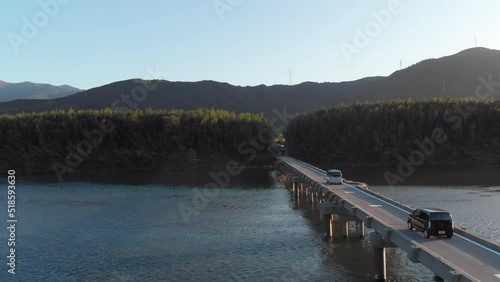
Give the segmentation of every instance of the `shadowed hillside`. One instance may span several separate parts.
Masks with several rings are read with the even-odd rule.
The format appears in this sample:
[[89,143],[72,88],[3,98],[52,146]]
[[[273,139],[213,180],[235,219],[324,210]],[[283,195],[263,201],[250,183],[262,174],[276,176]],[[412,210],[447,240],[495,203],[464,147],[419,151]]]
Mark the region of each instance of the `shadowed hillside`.
[[[465,50],[457,54],[437,59],[431,59],[425,60],[405,69],[395,72],[388,77],[375,81],[368,82],[348,95],[344,97],[343,102],[349,103],[359,101],[368,101],[402,99],[412,98],[418,100],[423,98],[446,97],[463,98],[476,96],[476,88],[483,83],[481,77],[488,81],[490,76],[492,81],[497,83],[496,88],[500,87],[500,51],[483,48],[475,48]],[[493,91],[490,98],[500,99],[500,91]],[[481,89],[480,94],[483,95],[488,91]]]
[[[101,109],[115,106],[133,109],[137,108],[174,109],[192,110],[199,108],[223,109],[237,112],[264,113],[268,117],[272,115],[273,109],[282,110],[285,105],[288,113],[310,112],[323,107],[328,107],[341,103],[352,103],[358,101],[386,101],[397,98],[412,98],[417,99],[439,97],[474,97],[478,86],[489,80],[494,82],[482,89],[481,95],[485,95],[485,89],[492,89],[496,81],[500,82],[500,51],[483,48],[472,48],[451,56],[423,61],[405,69],[398,71],[387,77],[371,77],[349,82],[333,83],[318,83],[308,82],[291,86],[284,85],[243,87],[212,81],[190,82],[173,82],[161,80],[146,81],[138,79],[127,80],[113,83],[61,98],[43,101],[35,100],[18,100],[0,104],[0,113],[36,112],[59,109]],[[132,99],[132,93],[137,86],[147,90],[139,99]],[[489,98],[500,98],[500,91],[490,91]]]
[[[0,113],[37,112],[60,109],[102,109],[108,107],[120,109],[122,107],[133,109],[144,109],[148,108],[169,110],[173,109],[192,110],[200,108],[209,108],[229,110],[237,112],[264,113],[269,116],[274,109],[282,110],[285,105],[289,113],[312,111],[323,106],[338,103],[341,96],[362,84],[364,80],[345,83],[314,83],[308,82],[293,86],[278,85],[274,86],[267,86],[261,85],[253,87],[243,87],[212,81],[190,82],[173,82],[161,80],[148,81],[137,79],[132,79],[113,83],[92,89],[73,95],[62,98],[44,101],[30,100],[18,100],[0,104]],[[138,87],[146,90],[145,94],[133,91]],[[140,99],[134,99],[131,94],[141,95]],[[128,96],[129,100],[123,98],[122,94]]]

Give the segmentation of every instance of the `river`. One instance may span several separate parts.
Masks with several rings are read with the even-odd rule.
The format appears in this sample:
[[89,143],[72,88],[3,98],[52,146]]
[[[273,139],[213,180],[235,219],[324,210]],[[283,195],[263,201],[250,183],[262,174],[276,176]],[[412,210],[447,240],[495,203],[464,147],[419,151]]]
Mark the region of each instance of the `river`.
[[[32,176],[17,175],[16,275],[8,274],[5,263],[0,277],[0,281],[373,281],[372,252],[368,239],[352,238],[333,240],[324,237],[318,215],[310,206],[292,201],[291,195],[277,179],[275,170],[249,169],[231,178],[227,188],[204,190],[205,184],[211,181],[208,171],[194,171],[170,173],[75,174],[59,184],[52,175]],[[380,179],[381,170],[344,169],[345,178],[368,181],[373,190],[410,205],[442,207],[451,211],[457,224],[499,243],[500,188],[497,174],[488,174],[493,180],[485,184],[483,167],[480,173],[467,177],[467,181],[477,178],[475,185],[451,182],[446,186],[438,179],[432,184],[432,177],[426,177],[426,182],[410,177],[404,186],[388,187]],[[434,275],[423,266],[411,263],[399,249],[388,249],[387,257],[389,281],[434,281]],[[2,231],[0,248],[6,264],[8,234]],[[6,209],[1,208],[0,217],[7,219]],[[0,198],[3,207],[7,201],[5,192]],[[455,173],[460,178],[466,173],[461,169]],[[492,166],[490,171],[500,171],[498,166]]]

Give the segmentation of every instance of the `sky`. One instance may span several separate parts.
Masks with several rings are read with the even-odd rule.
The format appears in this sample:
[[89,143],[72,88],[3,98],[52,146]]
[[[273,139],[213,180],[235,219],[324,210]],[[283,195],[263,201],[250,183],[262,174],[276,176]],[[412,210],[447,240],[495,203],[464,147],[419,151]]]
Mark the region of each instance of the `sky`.
[[305,81],[324,82],[350,81],[370,76],[386,76],[397,70],[426,59],[447,56],[477,46],[500,50],[500,37],[498,37],[500,1],[426,0],[380,0],[375,1],[347,0],[126,0],[119,1],[26,0],[22,1],[6,1],[0,13],[0,80],[11,82],[27,81],[60,85],[67,84],[83,89],[89,89],[117,81],[135,78],[186,81],[214,80],[244,86],[286,84],[297,84]]

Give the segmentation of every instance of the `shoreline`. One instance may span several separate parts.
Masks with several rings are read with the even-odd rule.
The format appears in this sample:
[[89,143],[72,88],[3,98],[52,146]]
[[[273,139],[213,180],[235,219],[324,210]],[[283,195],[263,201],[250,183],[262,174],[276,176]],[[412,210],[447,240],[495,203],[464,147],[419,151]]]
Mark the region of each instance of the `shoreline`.
[[[89,160],[82,163],[77,167],[63,173],[72,174],[115,173],[138,172],[181,172],[197,170],[225,170],[230,162],[231,164],[238,163],[232,169],[247,168],[273,168],[275,163],[275,158],[266,154],[264,155],[258,155],[254,160],[250,161],[238,160],[234,158],[224,157],[213,159],[207,158],[189,162],[183,162],[167,164],[161,161],[157,161],[147,164],[136,162],[120,162],[121,166],[116,166],[116,162],[111,164],[113,162],[101,162],[93,160]],[[33,175],[47,175],[56,173],[54,169],[48,164],[33,164],[29,167],[23,167],[19,165],[0,165],[0,175],[7,174],[7,170],[14,170],[18,173]]]
[[[331,161],[327,162],[311,161],[303,161],[305,162],[318,167],[332,167],[359,168],[386,168],[397,167],[401,165],[401,163],[375,163],[369,162],[353,164],[352,162],[344,161]],[[419,165],[411,165],[415,168],[422,167],[436,167],[449,166],[472,165],[500,165],[500,156],[493,156],[490,160],[458,161],[430,162]]]
[[[100,173],[115,173],[138,172],[181,172],[199,170],[224,170],[229,162],[236,162],[240,165],[233,167],[236,169],[242,168],[247,169],[270,169],[274,168],[275,160],[270,160],[267,155],[259,159],[251,162],[244,162],[229,158],[220,159],[216,161],[208,159],[201,159],[191,163],[163,165],[159,165],[158,163],[152,164],[139,168],[140,164],[127,163],[126,167],[111,167],[108,165],[92,161],[86,164],[82,164],[80,169],[76,168],[69,173],[87,174]],[[349,162],[338,162],[334,165],[331,164],[334,162],[317,162],[309,161],[310,164],[322,169],[335,167],[339,168],[397,168],[400,164],[361,163],[353,164]],[[500,161],[496,160],[491,160],[486,162],[476,161],[449,162],[433,163],[428,163],[413,167],[416,168],[450,167],[469,166],[481,166],[500,165]],[[6,175],[8,170],[13,169],[24,174],[34,175],[55,174],[54,170],[30,169],[26,169],[15,167],[1,166],[0,175]],[[95,167],[102,167],[96,170]]]

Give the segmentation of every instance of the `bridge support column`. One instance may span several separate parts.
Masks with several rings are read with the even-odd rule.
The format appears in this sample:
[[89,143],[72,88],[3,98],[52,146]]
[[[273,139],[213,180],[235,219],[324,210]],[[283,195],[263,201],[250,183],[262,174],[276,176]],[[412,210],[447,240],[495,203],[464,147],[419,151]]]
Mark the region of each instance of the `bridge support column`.
[[326,225],[326,232],[325,232],[328,237],[335,238],[340,238],[347,237],[348,231],[346,227],[347,222],[340,221],[339,222],[337,217],[334,213],[329,215],[325,215],[328,221]]
[[292,186],[293,196],[297,198],[301,197],[301,192],[302,194],[301,188],[301,184],[302,183],[293,181],[292,184]]
[[376,273],[375,276],[375,280],[380,281],[384,281],[387,279],[386,262],[386,252],[385,247],[374,247],[374,257],[375,269]]
[[302,184],[299,177],[295,174],[293,173],[289,173],[288,176],[288,180],[289,180],[291,184],[293,197],[299,197],[301,189],[301,186]]
[[381,234],[373,231],[370,235],[371,246],[372,245],[374,249],[374,253],[375,279],[377,281],[386,281],[387,277],[386,260],[386,249],[385,251],[386,244],[383,239]]
[[334,223],[335,225],[334,219],[334,215],[332,214],[328,216],[329,220],[329,229],[328,236],[331,238],[333,238],[335,233],[333,232],[335,232],[335,228]]
[[324,223],[326,232],[328,236],[333,237],[340,238],[349,236],[349,221],[359,221],[358,218],[349,214],[337,203],[329,202],[325,202],[325,200],[320,200],[324,202],[319,204],[319,210],[322,216],[328,216],[328,223],[325,218]]
[[359,237],[363,238],[365,237],[365,233],[364,222],[362,221],[357,221],[356,224],[357,231],[359,235]]
[[331,220],[332,215],[330,214],[320,214],[320,216],[325,236],[326,237],[332,237],[333,231],[332,218]]
[[328,215],[321,215],[324,219],[325,228],[325,232],[326,236],[334,238],[341,238],[348,237],[348,222],[346,221],[340,221],[338,220],[338,216],[334,214],[330,214]]
[[295,197],[299,198],[300,197],[304,197],[305,195],[305,188],[303,183],[299,181],[295,181]]

